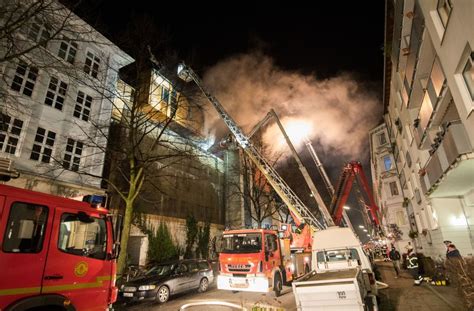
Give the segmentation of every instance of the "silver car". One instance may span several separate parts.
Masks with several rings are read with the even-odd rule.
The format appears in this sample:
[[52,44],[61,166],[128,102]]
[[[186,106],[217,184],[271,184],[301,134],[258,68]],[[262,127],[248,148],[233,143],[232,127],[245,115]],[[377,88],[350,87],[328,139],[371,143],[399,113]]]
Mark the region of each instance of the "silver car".
[[148,300],[155,300],[161,303],[167,302],[171,295],[192,290],[197,290],[200,292],[205,292],[214,280],[214,276],[212,268],[208,261],[204,260],[182,260],[168,263],[153,265],[140,277],[130,281],[121,286],[119,294],[119,298],[125,302],[132,302]]

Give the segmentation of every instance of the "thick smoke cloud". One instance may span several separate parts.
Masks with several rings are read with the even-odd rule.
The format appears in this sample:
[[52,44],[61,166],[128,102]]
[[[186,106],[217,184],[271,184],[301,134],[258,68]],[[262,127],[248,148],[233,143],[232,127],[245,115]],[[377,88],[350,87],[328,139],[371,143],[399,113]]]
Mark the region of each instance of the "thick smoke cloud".
[[[325,80],[319,80],[313,75],[304,75],[294,72],[285,71],[275,66],[271,58],[259,53],[238,55],[221,62],[208,70],[204,76],[204,82],[238,124],[247,132],[273,108],[279,115],[284,125],[291,121],[301,120],[310,124],[312,128],[310,138],[323,152],[353,159],[358,159],[362,154],[366,154],[366,148],[368,140],[368,130],[375,126],[380,117],[382,106],[376,96],[365,88],[363,84],[357,81],[349,74],[344,74]],[[281,136],[274,123],[265,130],[263,137],[264,141],[268,146],[279,147],[275,142],[281,141]],[[210,120],[207,124],[209,132],[220,134],[225,130],[224,126],[212,109],[208,109],[210,116]]]

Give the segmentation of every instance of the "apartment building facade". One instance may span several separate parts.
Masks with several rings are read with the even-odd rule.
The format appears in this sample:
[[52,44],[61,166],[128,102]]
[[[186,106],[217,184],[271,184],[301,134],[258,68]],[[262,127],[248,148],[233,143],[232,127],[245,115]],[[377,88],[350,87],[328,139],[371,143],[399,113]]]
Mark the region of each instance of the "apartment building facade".
[[451,240],[465,256],[474,254],[474,73],[473,65],[474,33],[474,2],[466,0],[406,0],[398,1],[387,0],[385,37],[384,118],[399,185],[403,195],[413,239],[418,251],[430,256],[445,256],[444,240]]
[[[203,108],[196,102],[187,96],[189,93],[178,90],[173,81],[151,62],[147,65],[131,64],[121,70],[117,88],[119,92],[114,104],[112,132],[117,128],[130,126],[145,131],[138,135],[142,141],[137,148],[154,145],[140,161],[149,161],[144,184],[134,204],[134,212],[144,220],[141,224],[136,222],[131,228],[128,248],[129,262],[133,264],[144,265],[148,262],[148,251],[150,247],[150,240],[146,230],[155,230],[164,222],[172,235],[173,243],[183,250],[186,245],[186,220],[191,214],[202,228],[206,222],[210,224],[210,232],[211,240],[223,230],[227,203],[225,199],[225,167],[223,159],[208,151],[209,143],[204,132],[205,116]],[[134,126],[129,119],[130,110],[139,110],[143,118]],[[119,185],[120,176],[114,177],[117,170],[111,168],[109,178]],[[115,145],[120,144],[123,134],[111,137],[109,142]],[[113,207],[120,207],[121,199],[114,194]],[[122,122],[128,123],[122,126]]]
[[406,207],[407,202],[404,200],[405,196],[404,190],[401,186],[393,153],[392,146],[388,138],[389,134],[386,126],[384,123],[369,131],[371,167],[374,197],[382,215],[382,223],[383,229],[391,243],[399,250],[404,251],[410,242],[411,244],[410,233],[411,230]]
[[0,157],[12,159],[20,174],[19,178],[10,180],[7,184],[66,197],[80,197],[85,195],[104,192],[100,187],[104,159],[105,137],[96,136],[99,124],[101,132],[106,134],[111,115],[112,107],[111,96],[114,92],[119,68],[131,62],[132,58],[85,22],[59,3],[52,1],[43,3],[46,7],[24,20],[17,16],[29,8],[30,2],[8,1],[3,4],[6,12],[0,19],[3,27],[16,18],[23,25],[11,33],[13,40],[2,44],[2,48],[14,44],[13,50],[19,53],[13,58],[11,51],[2,50],[3,61],[0,65],[1,82],[0,143]]

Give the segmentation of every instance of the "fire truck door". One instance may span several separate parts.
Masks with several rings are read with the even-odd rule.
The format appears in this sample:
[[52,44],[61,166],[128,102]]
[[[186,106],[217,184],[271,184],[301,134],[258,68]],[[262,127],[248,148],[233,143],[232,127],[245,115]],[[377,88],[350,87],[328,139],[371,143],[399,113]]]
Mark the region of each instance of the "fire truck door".
[[278,239],[276,235],[274,234],[265,234],[265,263],[264,263],[266,271],[273,271],[273,269],[278,267],[280,264],[280,259],[278,247]]
[[39,294],[41,289],[42,275],[44,268],[51,231],[53,211],[49,206],[32,203],[27,203],[28,200],[19,199],[1,196],[0,203],[3,207],[2,213],[0,219],[0,267],[1,272],[0,283],[0,309],[14,301],[23,297]]
[[112,266],[112,262],[107,255],[107,243],[113,239],[107,236],[106,219],[93,212],[89,214],[68,208],[57,207],[54,219],[54,224],[48,257],[43,278],[42,293],[59,293],[68,297],[78,310],[103,310],[107,304],[108,294],[108,289],[110,285]]

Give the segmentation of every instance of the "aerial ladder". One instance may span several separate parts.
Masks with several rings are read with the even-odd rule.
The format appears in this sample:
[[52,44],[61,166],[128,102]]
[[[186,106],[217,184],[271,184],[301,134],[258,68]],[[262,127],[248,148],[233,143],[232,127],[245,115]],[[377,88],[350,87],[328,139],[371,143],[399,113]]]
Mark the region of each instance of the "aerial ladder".
[[[274,189],[284,202],[293,215],[296,216],[297,220],[307,224],[311,227],[312,231],[318,231],[326,228],[327,224],[323,221],[318,220],[309,209],[286,183],[276,171],[260,153],[220,103],[214,96],[207,91],[198,75],[189,67],[182,63],[178,67],[178,76],[186,82],[194,81],[194,82],[214,107],[229,129],[237,142],[252,161],[265,176]],[[320,207],[320,210],[324,209]]]
[[[366,194],[369,201],[368,205],[363,204],[369,208],[363,211],[368,211],[370,215],[370,219],[372,223],[377,230],[380,230],[380,223],[378,215],[378,209],[371,191],[369,187],[367,179],[360,162],[352,161],[347,164],[343,167],[342,172],[337,185],[335,191],[330,207],[330,210],[333,216],[334,221],[336,225],[340,225],[343,215],[343,208],[348,198],[355,180],[360,185],[361,185]],[[358,195],[362,201],[360,192],[358,190]]]
[[[266,124],[272,117],[276,122],[285,139],[286,142],[290,149],[294,159],[297,163],[298,167],[302,174],[311,192],[311,193],[317,204],[324,220],[327,226],[334,226],[334,222],[330,214],[328,209],[315,185],[308,172],[306,168],[303,164],[297,152],[279,118],[276,112],[272,108],[268,113],[265,118],[260,121],[252,130],[249,135],[250,139],[258,129]],[[295,219],[297,227],[299,225]]]

